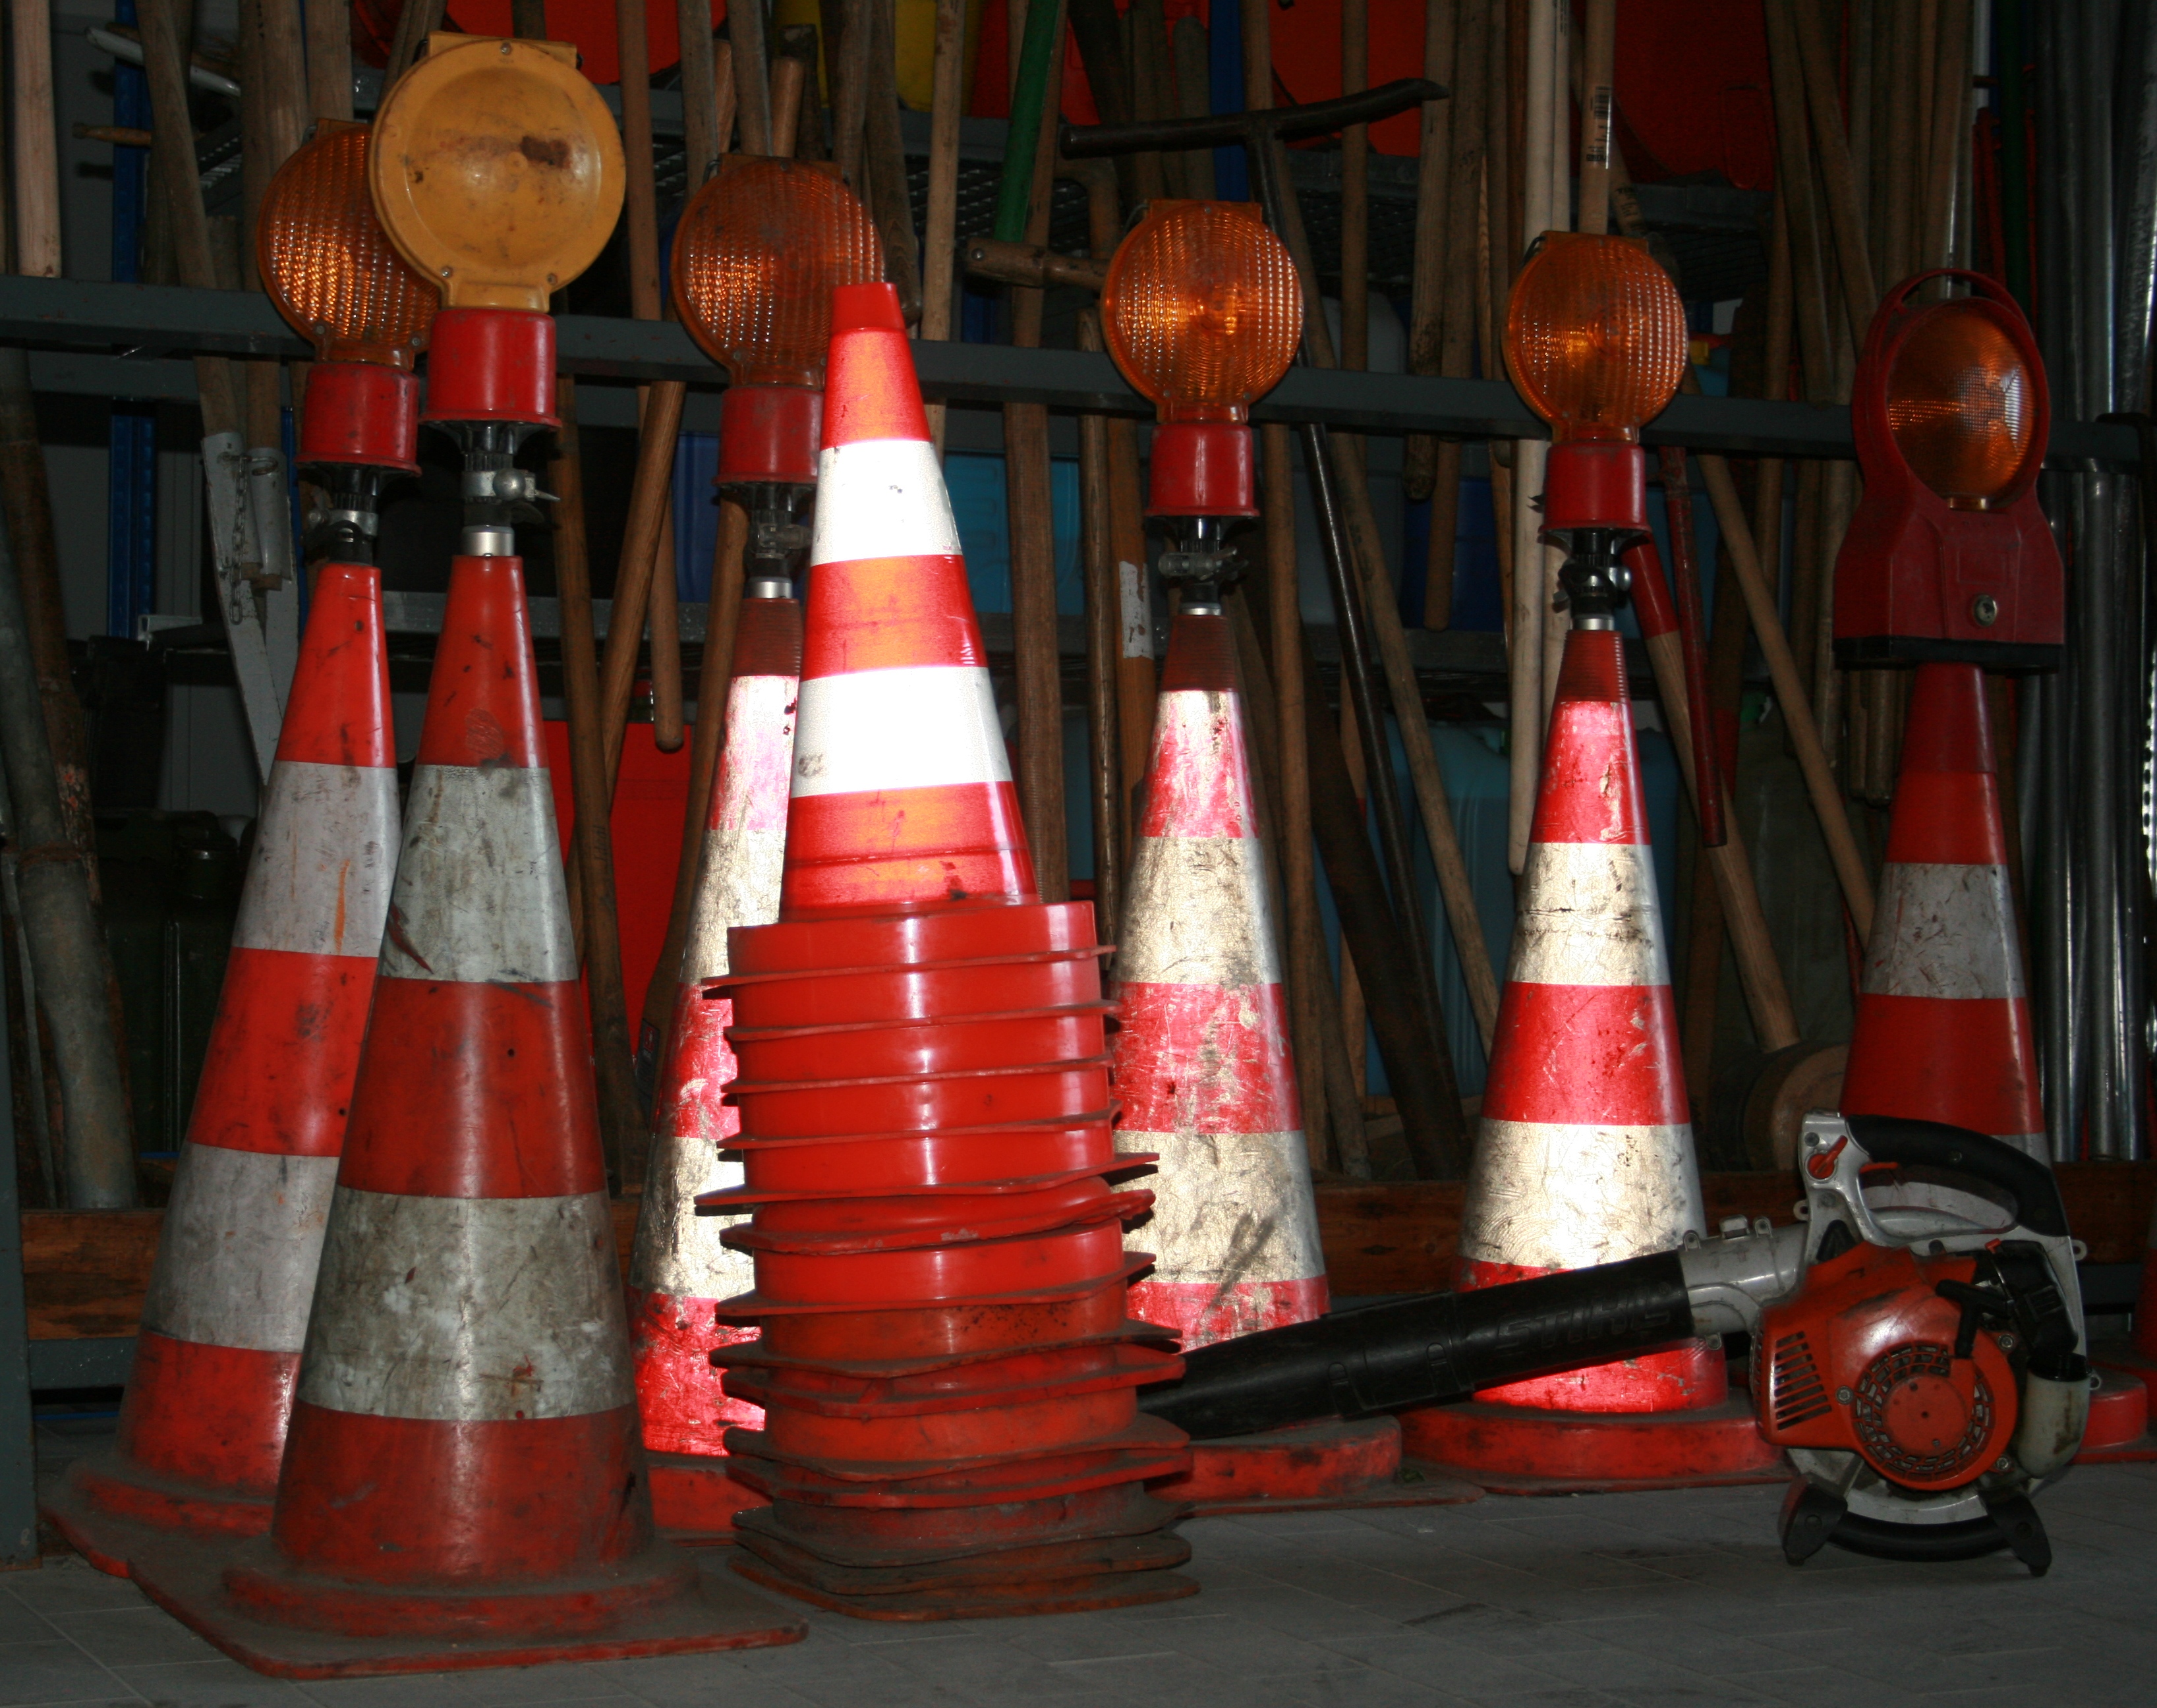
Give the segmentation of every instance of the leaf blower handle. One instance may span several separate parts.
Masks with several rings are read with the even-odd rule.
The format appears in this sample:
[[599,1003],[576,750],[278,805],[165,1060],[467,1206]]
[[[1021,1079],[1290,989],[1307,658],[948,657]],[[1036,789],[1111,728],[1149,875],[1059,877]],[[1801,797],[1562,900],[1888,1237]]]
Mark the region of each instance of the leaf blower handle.
[[1691,1339],[1696,1335],[1683,1256],[1674,1251],[1462,1293],[1429,1294],[1377,1304],[1207,1346],[1187,1355],[1184,1377],[1141,1392],[1140,1407],[1202,1439],[1241,1434],[1330,1416],[1359,1417],[1411,1405],[1464,1399],[1478,1390],[1626,1356]]
[[2068,1222],[2057,1180],[2048,1166],[1995,1137],[1942,1124],[1897,1117],[1852,1114],[1845,1117],[1851,1135],[1873,1163],[1922,1166],[1979,1181],[2007,1193],[2015,1203],[2016,1224],[2040,1236],[2060,1239],[2069,1234]]

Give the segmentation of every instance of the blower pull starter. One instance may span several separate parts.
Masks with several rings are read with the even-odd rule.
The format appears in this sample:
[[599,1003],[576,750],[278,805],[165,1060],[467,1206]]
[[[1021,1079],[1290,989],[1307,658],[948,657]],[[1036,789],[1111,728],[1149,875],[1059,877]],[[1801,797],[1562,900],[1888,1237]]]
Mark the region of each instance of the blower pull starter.
[[1799,1147],[1798,1223],[1781,1228],[1729,1218],[1716,1237],[1689,1237],[1680,1250],[1469,1291],[1418,1295],[1232,1340],[1189,1353],[1182,1378],[1142,1392],[1141,1407],[1202,1439],[1465,1398],[1492,1386],[1609,1361],[1698,1336],[1748,1334],[1758,1423],[1798,1471],[1779,1520],[1785,1558],[1798,1565],[1827,1543],[1887,1558],[1943,1561],[2008,1548],[2036,1575],[2050,1567],[2051,1548],[2030,1496],[2065,1472],[2080,1447],[2091,1394],[2076,1257],[2057,1183],[2046,1166],[1995,1138],[1943,1124],[1895,1118],[1814,1113],[1805,1122]]

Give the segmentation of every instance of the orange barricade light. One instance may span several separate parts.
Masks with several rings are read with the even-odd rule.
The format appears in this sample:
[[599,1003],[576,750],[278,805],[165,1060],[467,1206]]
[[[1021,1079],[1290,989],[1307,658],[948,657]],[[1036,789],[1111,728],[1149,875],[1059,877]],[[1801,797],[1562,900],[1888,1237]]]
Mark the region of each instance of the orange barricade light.
[[264,287],[286,321],[314,345],[317,358],[308,380],[300,425],[297,461],[302,466],[417,473],[418,383],[411,371],[417,352],[425,345],[440,294],[395,252],[375,218],[368,188],[368,126],[332,121],[284,163],[265,191],[257,223],[255,260]]
[[1100,297],[1104,342],[1125,378],[1157,407],[1161,425],[1152,441],[1150,516],[1227,519],[1256,516],[1254,457],[1248,422],[1251,404],[1277,384],[1293,359],[1302,332],[1303,299],[1294,262],[1254,203],[1166,200],[1155,202],[1110,260]]
[[[1875,316],[1853,385],[1852,426],[1866,489],[1837,560],[1835,651],[1845,666],[1901,661],[1966,661],[1997,669],[2046,667],[2057,664],[2063,639],[2064,577],[2054,538],[2038,506],[2034,488],[2049,436],[2049,399],[2044,370],[2026,320],[2003,287],[1978,274],[1947,270],[1918,275],[1891,290]],[[1975,295],[1919,306],[1911,302],[1920,286],[1938,277],[1965,281]]]
[[1688,344],[1683,304],[1668,275],[1639,242],[1618,236],[1547,232],[1513,285],[1507,307],[1504,349],[1511,378],[1525,400],[1552,429],[1553,445],[1545,486],[1543,533],[1602,529],[1632,538],[1647,534],[1645,455],[1639,446],[1640,428],[1668,405],[1683,376]]
[[727,372],[731,383],[723,396],[718,485],[814,485],[821,430],[823,380],[834,289],[881,280],[882,245],[864,207],[833,169],[821,163],[729,155],[684,208],[672,244],[672,288],[677,311],[701,347]]

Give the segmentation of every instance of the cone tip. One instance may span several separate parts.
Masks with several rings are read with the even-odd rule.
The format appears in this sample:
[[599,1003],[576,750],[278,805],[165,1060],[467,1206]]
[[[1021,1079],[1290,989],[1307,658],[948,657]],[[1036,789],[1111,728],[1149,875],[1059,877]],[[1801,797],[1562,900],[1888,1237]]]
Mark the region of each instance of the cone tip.
[[906,330],[895,286],[882,282],[835,287],[832,304],[831,332],[834,336],[860,330],[888,330],[903,333]]

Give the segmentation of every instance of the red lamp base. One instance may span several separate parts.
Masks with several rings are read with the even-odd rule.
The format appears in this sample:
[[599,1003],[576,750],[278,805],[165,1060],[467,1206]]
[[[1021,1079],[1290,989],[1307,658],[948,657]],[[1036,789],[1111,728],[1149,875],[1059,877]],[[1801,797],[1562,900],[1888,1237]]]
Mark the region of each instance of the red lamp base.
[[534,311],[489,308],[444,309],[434,320],[430,343],[428,408],[421,419],[429,423],[505,421],[549,428],[559,426],[555,413],[555,327],[551,316]]

